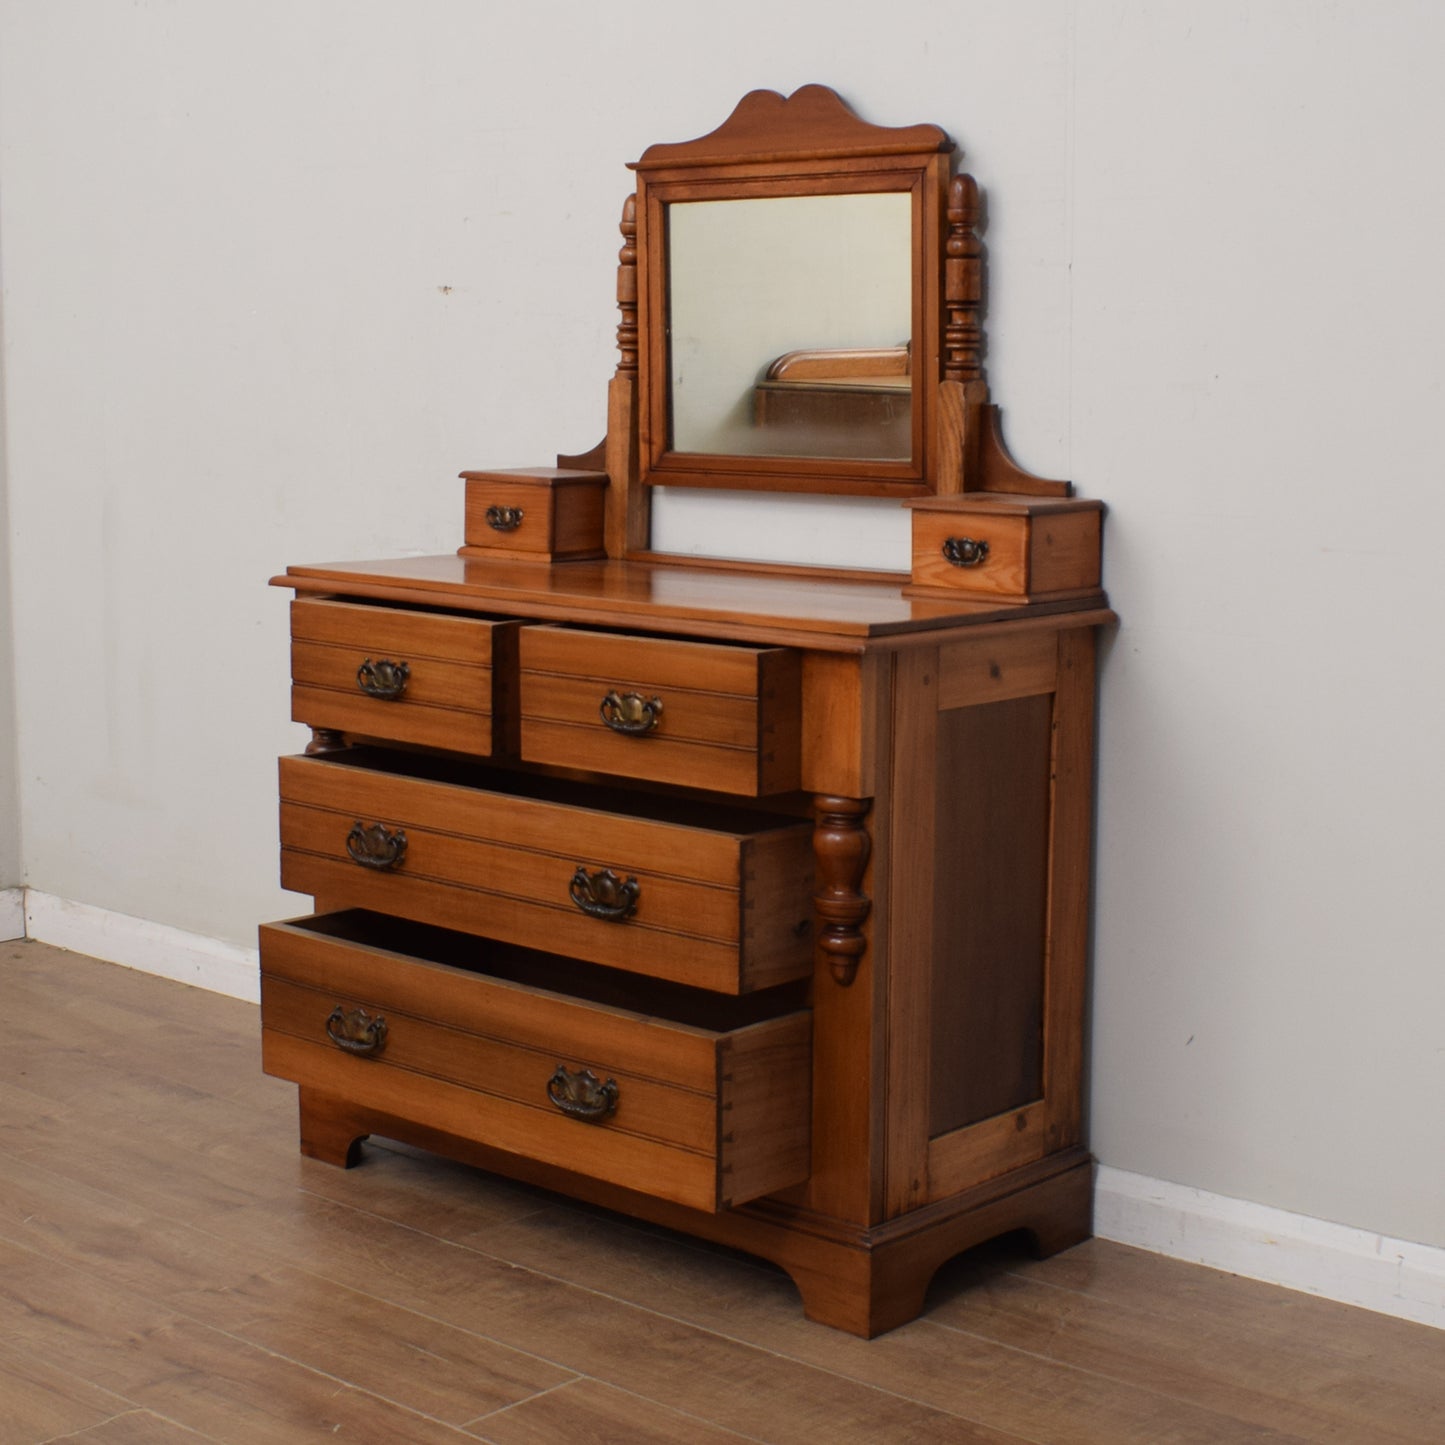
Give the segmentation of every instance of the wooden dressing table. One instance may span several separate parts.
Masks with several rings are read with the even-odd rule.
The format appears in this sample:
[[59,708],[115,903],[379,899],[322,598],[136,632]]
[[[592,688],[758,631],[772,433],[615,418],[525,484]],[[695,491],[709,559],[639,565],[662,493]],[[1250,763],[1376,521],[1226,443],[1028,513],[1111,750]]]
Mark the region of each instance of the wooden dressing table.
[[[522,473],[466,472],[465,542],[457,556],[291,567],[293,716],[314,729],[306,756],[281,760],[283,886],[315,897],[315,915],[262,928],[264,1067],[299,1084],[302,1152],[338,1164],[357,1163],[365,1135],[388,1136],[769,1258],[790,1272],[810,1317],[867,1337],[915,1317],[934,1269],[957,1251],[1005,1231],[1026,1230],[1045,1253],[1088,1237],[1092,1162],[1081,1141],[1080,1096],[1089,867],[1095,629],[1112,619],[1099,586],[1099,506],[1020,470],[1004,451],[980,366],[981,250],[972,230],[977,196],[937,127],[874,128],[815,85],[788,98],[756,91],[710,136],[647,150],[622,219],[620,365],[609,392],[607,440],[593,453]],[[869,460],[867,437],[800,456],[681,448],[684,337],[668,312],[691,258],[669,248],[673,206],[862,194],[901,197],[907,315],[877,346],[912,337],[905,454]],[[658,484],[775,491],[887,496],[916,503],[914,576],[673,559],[650,550],[649,494]],[[780,347],[759,336],[756,374],[715,382],[744,400]],[[795,348],[835,345],[824,323]]]

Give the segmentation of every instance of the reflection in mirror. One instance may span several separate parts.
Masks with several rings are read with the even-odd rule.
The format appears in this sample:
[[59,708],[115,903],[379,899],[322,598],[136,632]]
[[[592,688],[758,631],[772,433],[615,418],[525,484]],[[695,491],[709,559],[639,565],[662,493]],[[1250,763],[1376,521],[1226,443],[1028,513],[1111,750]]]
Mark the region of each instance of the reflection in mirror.
[[670,450],[690,453],[899,460],[910,459],[912,399],[908,355],[912,321],[911,196],[903,191],[862,194],[745,198],[671,204],[668,208]]

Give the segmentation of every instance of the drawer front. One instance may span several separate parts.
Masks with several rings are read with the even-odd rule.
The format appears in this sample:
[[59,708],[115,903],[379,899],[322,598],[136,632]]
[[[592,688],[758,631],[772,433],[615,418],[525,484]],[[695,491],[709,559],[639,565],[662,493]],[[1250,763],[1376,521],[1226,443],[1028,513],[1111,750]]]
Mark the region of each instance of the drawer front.
[[[913,524],[913,584],[918,586],[1018,600],[1085,591],[1100,585],[1101,512],[1095,507],[1069,511],[1047,510],[1035,515],[996,515],[915,510]],[[958,560],[950,561],[949,550]]]
[[474,551],[504,554],[528,554],[547,559],[553,554],[553,493],[548,489],[496,482],[482,483],[467,483],[464,532],[466,546]]
[[[915,511],[913,517],[913,583],[997,596],[1025,595],[1029,589],[1029,519],[1025,516],[981,516]],[[951,549],[961,562],[949,561],[945,548]],[[983,549],[980,561],[968,561]]]
[[405,917],[721,992],[746,992],[807,975],[811,970],[812,827],[798,822],[740,832],[669,822],[399,775],[317,758],[282,759],[282,886],[317,897],[322,908],[372,907]]
[[[604,1004],[437,961],[437,953],[456,955],[455,934],[429,956],[376,946],[368,923],[387,925],[364,914],[264,926],[261,931],[263,1055],[266,1072],[501,1149],[612,1182],[705,1210],[718,1210],[801,1182],[808,1173],[810,1019],[801,1010],[720,1031]],[[479,955],[487,946],[464,940],[464,949]]]
[[465,473],[465,514],[463,555],[539,561],[591,558],[604,556],[603,526],[607,475],[566,469],[537,469],[510,473]]
[[292,604],[292,716],[295,721],[346,733],[482,755],[506,751],[516,731],[510,706],[517,623],[480,618],[458,617],[317,599],[299,599]]
[[520,636],[521,756],[531,761],[750,796],[795,790],[800,782],[800,662],[795,651],[656,639],[527,625]]

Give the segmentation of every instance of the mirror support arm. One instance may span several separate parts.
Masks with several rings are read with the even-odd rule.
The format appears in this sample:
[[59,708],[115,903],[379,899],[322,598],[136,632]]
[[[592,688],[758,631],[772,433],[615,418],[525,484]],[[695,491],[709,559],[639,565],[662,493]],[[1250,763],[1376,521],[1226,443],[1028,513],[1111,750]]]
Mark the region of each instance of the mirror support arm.
[[625,200],[619,228],[623,238],[617,273],[617,300],[620,316],[617,334],[619,365],[609,386],[606,461],[609,484],[605,510],[605,544],[608,557],[621,558],[634,551],[646,550],[650,543],[650,495],[639,483],[638,444],[638,354],[637,199],[634,193]]
[[946,212],[949,225],[945,246],[945,291],[944,380],[964,383],[984,380],[982,361],[983,333],[981,321],[983,246],[975,232],[979,211],[979,193],[973,176],[959,172],[950,181]]

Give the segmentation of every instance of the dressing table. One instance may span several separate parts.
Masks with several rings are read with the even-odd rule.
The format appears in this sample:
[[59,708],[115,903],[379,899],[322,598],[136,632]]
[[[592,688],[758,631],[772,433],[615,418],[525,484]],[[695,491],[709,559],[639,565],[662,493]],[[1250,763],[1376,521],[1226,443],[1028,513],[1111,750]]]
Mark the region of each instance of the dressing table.
[[[1113,619],[1099,585],[1101,506],[1020,468],[1006,452],[983,373],[978,193],[937,126],[871,126],[821,85],[789,96],[753,91],[712,134],[646,150],[621,222],[619,363],[608,393],[606,440],[592,452],[526,471],[465,473],[464,545],[446,557],[291,567],[293,717],[313,729],[305,755],[280,761],[282,885],[315,898],[315,914],[261,928],[264,1068],[298,1084],[302,1153],[340,1166],[358,1163],[366,1135],[389,1137],[773,1260],[793,1277],[809,1317],[869,1337],[917,1316],[933,1271],[957,1251],[1012,1230],[1052,1253],[1091,1233],[1091,1168],[1080,1127],[1096,629]],[[891,498],[913,510],[911,574],[675,558],[652,549],[650,501],[658,486],[745,492],[764,518],[778,492]],[[756,400],[802,356],[796,394],[821,384],[829,404],[779,420]]]

